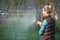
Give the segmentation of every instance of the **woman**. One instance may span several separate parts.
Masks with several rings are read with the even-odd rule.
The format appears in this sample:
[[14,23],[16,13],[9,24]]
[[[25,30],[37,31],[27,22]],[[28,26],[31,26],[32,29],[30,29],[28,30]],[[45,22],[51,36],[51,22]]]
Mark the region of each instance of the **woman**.
[[41,36],[41,40],[55,40],[55,21],[51,16],[50,14],[53,7],[51,6],[53,5],[45,5],[43,9],[43,22],[42,23],[39,21],[38,20],[36,24],[40,25],[41,27],[39,31],[39,35]]

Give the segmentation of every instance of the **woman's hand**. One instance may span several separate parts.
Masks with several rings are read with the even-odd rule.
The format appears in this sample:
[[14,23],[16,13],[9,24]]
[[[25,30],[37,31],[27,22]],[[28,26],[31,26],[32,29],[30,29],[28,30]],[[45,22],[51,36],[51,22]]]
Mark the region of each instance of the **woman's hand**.
[[36,23],[35,24],[39,26],[41,26],[42,23],[40,21],[36,21]]

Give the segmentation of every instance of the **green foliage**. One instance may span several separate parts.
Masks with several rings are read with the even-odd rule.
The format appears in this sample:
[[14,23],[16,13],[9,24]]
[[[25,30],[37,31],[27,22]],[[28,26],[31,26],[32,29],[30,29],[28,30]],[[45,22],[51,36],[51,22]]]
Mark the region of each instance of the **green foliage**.
[[56,26],[55,29],[56,27],[56,32],[60,32],[60,20],[57,20],[56,22]]

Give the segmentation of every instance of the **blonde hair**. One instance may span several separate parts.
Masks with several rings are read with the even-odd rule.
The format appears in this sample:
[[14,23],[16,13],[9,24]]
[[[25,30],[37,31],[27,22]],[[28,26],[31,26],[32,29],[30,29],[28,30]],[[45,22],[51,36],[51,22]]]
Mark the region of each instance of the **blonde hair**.
[[46,5],[43,7],[45,12],[46,10],[48,13],[52,13],[51,12],[53,8],[53,6],[51,5]]
[[49,12],[51,12],[53,8],[53,5],[51,3],[49,6]]

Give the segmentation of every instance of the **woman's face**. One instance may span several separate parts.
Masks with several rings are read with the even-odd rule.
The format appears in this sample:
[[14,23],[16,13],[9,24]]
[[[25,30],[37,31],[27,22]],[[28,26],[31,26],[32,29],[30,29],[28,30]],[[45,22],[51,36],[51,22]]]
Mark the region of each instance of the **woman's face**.
[[48,13],[48,9],[49,8],[45,7],[43,9],[43,17],[45,17]]
[[48,16],[50,11],[51,11],[53,7],[51,6],[53,5],[46,5],[43,7],[43,11],[42,14],[43,12],[43,17]]
[[44,9],[43,7],[43,15],[42,13],[43,17],[46,16],[46,11]]

